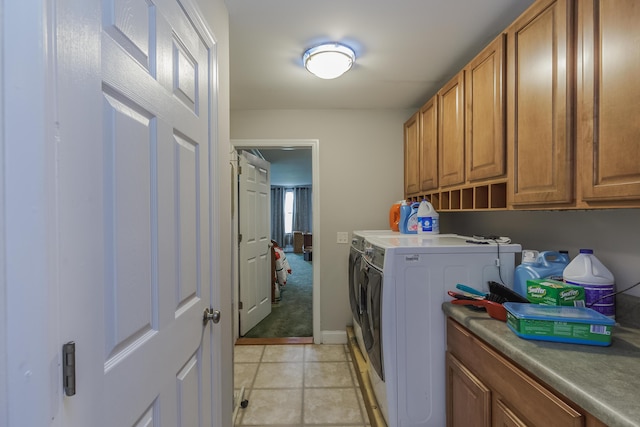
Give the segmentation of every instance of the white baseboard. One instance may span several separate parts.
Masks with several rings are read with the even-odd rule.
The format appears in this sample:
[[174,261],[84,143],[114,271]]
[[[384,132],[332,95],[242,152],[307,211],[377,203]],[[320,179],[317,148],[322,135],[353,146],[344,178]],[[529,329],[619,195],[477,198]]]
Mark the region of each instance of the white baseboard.
[[346,331],[340,330],[335,331],[322,331],[322,344],[344,344],[348,343]]

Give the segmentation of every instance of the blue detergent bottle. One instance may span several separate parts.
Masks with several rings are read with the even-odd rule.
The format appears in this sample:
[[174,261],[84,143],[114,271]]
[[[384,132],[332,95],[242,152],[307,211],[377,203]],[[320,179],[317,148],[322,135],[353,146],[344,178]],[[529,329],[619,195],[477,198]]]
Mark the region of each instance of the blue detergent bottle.
[[419,206],[419,203],[407,203],[406,201],[402,201],[400,209],[400,214],[399,231],[404,234],[417,234],[417,214]]
[[564,269],[570,262],[568,254],[564,251],[544,251],[540,252],[533,250],[522,250],[522,263],[515,268],[514,291],[527,298],[527,280],[531,279],[548,278],[562,281],[562,277]]

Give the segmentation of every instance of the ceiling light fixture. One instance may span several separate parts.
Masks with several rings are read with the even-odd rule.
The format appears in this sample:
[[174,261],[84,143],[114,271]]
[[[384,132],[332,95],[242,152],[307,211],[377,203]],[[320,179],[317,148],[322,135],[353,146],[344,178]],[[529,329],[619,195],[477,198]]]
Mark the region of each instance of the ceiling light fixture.
[[304,52],[303,57],[303,61],[306,69],[313,74],[323,79],[333,79],[340,76],[350,69],[355,61],[355,52],[348,46],[338,43],[327,43],[311,48]]

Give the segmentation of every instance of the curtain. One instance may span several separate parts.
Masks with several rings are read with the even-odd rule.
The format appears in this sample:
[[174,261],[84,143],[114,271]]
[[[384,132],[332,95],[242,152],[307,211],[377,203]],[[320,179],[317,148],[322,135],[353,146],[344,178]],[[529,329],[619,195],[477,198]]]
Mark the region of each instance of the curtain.
[[293,222],[293,230],[312,233],[312,187],[309,186],[293,187],[294,195]]
[[285,214],[284,210],[285,196],[286,190],[284,187],[272,186],[271,189],[271,239],[277,242],[280,246],[284,248],[286,244],[285,240],[284,223]]

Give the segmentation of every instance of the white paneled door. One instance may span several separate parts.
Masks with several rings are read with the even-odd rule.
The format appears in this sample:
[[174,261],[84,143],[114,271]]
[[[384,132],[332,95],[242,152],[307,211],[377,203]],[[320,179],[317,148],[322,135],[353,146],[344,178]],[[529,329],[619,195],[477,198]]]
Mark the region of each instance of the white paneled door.
[[210,177],[217,172],[210,167],[211,108],[214,92],[212,87],[215,59],[212,42],[178,0],[61,0],[56,3],[57,90],[59,137],[57,152],[57,267],[62,303],[59,328],[63,341],[75,341],[77,378],[76,395],[62,397],[61,426],[130,426],[197,427],[212,426],[212,393],[211,322],[203,323],[203,310],[211,305],[211,229]]
[[271,313],[271,263],[270,246],[271,234],[270,217],[271,213],[270,196],[270,164],[263,159],[243,151],[239,156],[240,171],[238,176],[239,200],[239,232],[241,237],[239,247],[240,271],[239,275],[240,287],[240,335],[244,335]]

